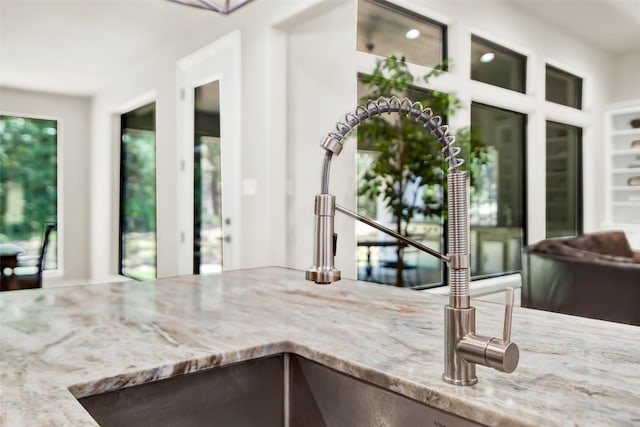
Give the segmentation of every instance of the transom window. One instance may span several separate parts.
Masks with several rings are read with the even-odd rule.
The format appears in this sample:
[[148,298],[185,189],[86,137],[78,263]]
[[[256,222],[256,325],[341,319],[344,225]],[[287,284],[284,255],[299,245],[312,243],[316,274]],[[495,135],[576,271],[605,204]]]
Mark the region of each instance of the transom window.
[[546,67],[546,84],[545,88],[546,100],[552,102],[579,109],[582,109],[582,78],[569,73],[560,69],[547,64]]
[[478,81],[523,93],[526,91],[526,56],[487,40],[473,35],[471,41],[471,79]]
[[443,64],[447,56],[446,49],[447,27],[443,24],[420,15],[414,12],[380,0],[358,0],[358,7],[357,50],[386,57],[393,54],[400,58],[404,58],[406,62],[431,67]]

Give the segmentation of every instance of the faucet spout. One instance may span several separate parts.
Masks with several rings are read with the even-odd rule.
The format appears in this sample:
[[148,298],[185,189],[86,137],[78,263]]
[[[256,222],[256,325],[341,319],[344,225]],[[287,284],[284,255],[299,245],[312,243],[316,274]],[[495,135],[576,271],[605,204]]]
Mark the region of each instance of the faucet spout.
[[[314,212],[316,217],[315,230],[314,265],[306,271],[305,278],[319,284],[328,284],[340,280],[340,271],[335,268],[334,262],[337,238],[334,232],[334,218],[337,211],[369,225],[389,235],[436,257],[448,264],[450,289],[449,304],[445,306],[445,371],[442,377],[446,382],[457,385],[472,385],[478,382],[475,369],[477,363],[508,373],[513,372],[518,365],[519,353],[517,345],[510,341],[511,315],[513,302],[513,293],[508,293],[511,297],[505,319],[505,329],[502,339],[484,337],[476,334],[475,308],[470,305],[469,283],[470,279],[469,228],[469,197],[467,173],[458,169],[465,161],[457,157],[461,148],[454,146],[455,140],[439,116],[435,116],[430,108],[423,108],[421,104],[404,98],[391,97],[370,101],[345,116],[345,120],[336,124],[336,131],[328,134],[320,144],[326,151],[323,167],[321,193],[316,195]],[[449,253],[445,255],[376,223],[335,203],[335,197],[329,193],[329,173],[332,156],[341,153],[344,137],[360,123],[372,117],[391,112],[408,116],[423,124],[439,141],[449,166],[447,178],[448,188],[448,243]]]
[[339,205],[335,205],[335,210],[370,226],[392,237],[416,248],[446,262],[450,262],[450,257],[442,254],[437,251],[414,240],[396,232],[373,221]]

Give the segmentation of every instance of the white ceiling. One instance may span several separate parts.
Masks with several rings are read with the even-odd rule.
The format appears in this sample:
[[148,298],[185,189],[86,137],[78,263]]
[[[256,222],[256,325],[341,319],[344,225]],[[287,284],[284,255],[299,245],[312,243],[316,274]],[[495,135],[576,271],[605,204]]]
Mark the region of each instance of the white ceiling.
[[[193,8],[162,0],[0,0],[0,85],[21,88],[79,95],[91,95],[107,85],[114,77],[140,60],[184,39],[195,29],[205,29],[216,24],[216,20],[229,18],[210,11]],[[599,47],[614,54],[621,54],[632,51],[640,51],[640,0],[509,0],[538,18],[558,26]],[[254,6],[249,4],[247,10]]]
[[218,13],[160,0],[0,0],[0,85],[76,95],[89,95],[108,85],[115,75],[174,43],[178,43],[194,29],[207,28],[215,24],[216,20],[226,18]]
[[620,54],[640,51],[640,0],[512,0],[521,8],[542,20],[563,29],[596,46],[611,53]]

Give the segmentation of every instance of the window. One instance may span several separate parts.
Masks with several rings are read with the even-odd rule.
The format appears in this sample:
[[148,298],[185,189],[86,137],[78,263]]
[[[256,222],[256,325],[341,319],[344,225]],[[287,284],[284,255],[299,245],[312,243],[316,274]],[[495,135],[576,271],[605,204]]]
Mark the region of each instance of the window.
[[387,57],[393,54],[400,58],[404,57],[407,62],[430,67],[434,67],[443,63],[447,56],[446,49],[446,26],[410,11],[380,0],[358,0],[357,50]]
[[476,36],[472,36],[471,43],[471,79],[523,93],[526,91],[526,57],[516,52]]
[[546,128],[546,238],[576,236],[582,232],[582,193],[581,189],[582,179],[581,145],[582,133],[581,128],[555,122],[547,121]]
[[546,100],[552,102],[579,109],[582,109],[582,79],[576,76],[554,67],[546,64]]
[[[534,156],[529,160],[535,169],[547,168],[546,182],[530,183],[536,188],[547,185],[546,211],[541,202],[538,206],[527,206],[527,140],[528,116],[521,113],[542,107],[544,117],[553,110],[555,120],[570,121],[568,116],[577,114],[584,119],[593,116],[588,112],[560,109],[551,102],[582,109],[582,78],[546,64],[536,65],[537,76],[546,71],[546,103],[538,104],[539,98],[528,92],[527,70],[533,68],[523,50],[529,50],[538,57],[546,57],[545,50],[529,46],[514,49],[506,39],[503,45],[472,34],[469,39],[470,51],[456,53],[470,56],[469,77],[455,73],[433,82],[427,81],[409,98],[428,98],[431,88],[452,94],[449,103],[452,112],[458,104],[468,108],[465,101],[456,101],[457,97],[472,100],[470,107],[471,123],[469,130],[453,127],[470,175],[471,277],[477,279],[522,271],[521,254],[528,235],[532,242],[544,238],[545,228],[526,229],[527,215],[545,219],[547,238],[574,235],[583,231],[582,202],[581,129],[552,122],[546,123],[547,139],[530,147],[533,153],[541,153],[546,147],[547,157]],[[429,74],[427,67],[435,65],[447,56],[447,26],[419,15],[421,7],[391,0],[358,0],[358,40],[357,45],[359,64],[371,63],[371,54],[390,59],[405,59],[414,73]],[[358,243],[358,278],[392,284],[396,278],[380,275],[376,268],[397,253],[397,244],[390,243],[385,235],[357,223]],[[418,240],[446,254],[446,200],[442,201],[443,185],[435,185],[424,190],[443,207],[427,215],[413,214],[407,233],[419,232],[417,224],[437,223],[436,233],[419,235]],[[358,212],[396,229],[398,213],[390,209],[384,198],[388,192],[383,189],[376,198],[358,193]],[[360,125],[358,129],[357,183],[371,181],[380,152],[372,142],[389,136],[381,129],[380,138],[360,139]],[[415,266],[424,264],[424,260],[407,259],[408,266],[404,286],[422,287],[446,282],[447,269],[434,276],[412,278]],[[411,37],[428,31],[416,26],[420,22],[430,28],[431,56],[420,58],[421,52],[414,52]],[[395,84],[388,84],[371,97],[394,95]],[[391,78],[398,68],[387,68],[377,77]],[[542,122],[533,123],[535,134],[540,134]],[[358,98],[362,100],[363,90],[359,87]],[[429,266],[431,275],[438,268]],[[412,25],[419,31],[408,31]],[[417,80],[407,79],[408,84]]]
[[[0,119],[0,243],[13,243],[26,251],[21,255],[26,258],[39,257],[45,223],[57,223],[57,160],[57,143],[58,125],[57,121],[2,115]],[[54,233],[51,237],[46,258],[46,269],[57,269],[57,240]]]
[[155,102],[121,115],[121,153],[120,176],[120,252],[119,273],[138,280],[156,278],[156,158],[155,135]]
[[[393,116],[383,116],[369,120],[358,127],[357,179],[358,185],[358,212],[401,234],[406,235],[444,254],[443,185],[442,155],[438,143],[421,125],[410,119]],[[357,222],[358,258],[358,278],[362,280],[407,287],[420,288],[443,284],[445,276],[443,263],[434,257],[411,247],[400,247],[395,240],[385,234],[363,224]],[[437,111],[446,109],[441,98],[437,103],[431,91],[411,86],[401,94],[413,100],[418,100]],[[359,80],[358,99],[367,98],[373,89],[365,85]],[[402,270],[397,269],[399,259]],[[403,152],[401,161],[398,152]]]
[[470,196],[471,259],[471,274],[476,277],[499,274],[521,270],[521,249],[525,231],[525,153],[526,115],[477,103],[471,103],[471,133],[486,149],[486,153],[480,158],[473,158],[469,163],[471,183]]

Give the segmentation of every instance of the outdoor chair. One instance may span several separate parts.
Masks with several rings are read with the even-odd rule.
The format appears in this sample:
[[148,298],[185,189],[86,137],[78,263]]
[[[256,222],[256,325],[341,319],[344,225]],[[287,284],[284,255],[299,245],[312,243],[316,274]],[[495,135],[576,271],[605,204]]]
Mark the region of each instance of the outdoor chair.
[[19,289],[23,289],[42,288],[42,274],[45,268],[45,259],[50,239],[50,235],[52,231],[56,230],[58,224],[49,223],[44,225],[44,231],[39,256],[26,256],[18,258],[18,266],[14,269],[14,273],[16,276]]

